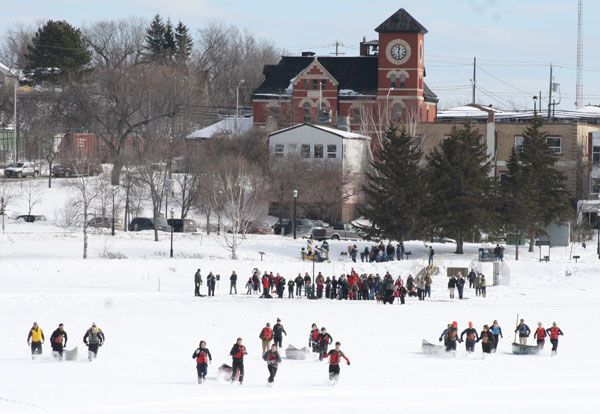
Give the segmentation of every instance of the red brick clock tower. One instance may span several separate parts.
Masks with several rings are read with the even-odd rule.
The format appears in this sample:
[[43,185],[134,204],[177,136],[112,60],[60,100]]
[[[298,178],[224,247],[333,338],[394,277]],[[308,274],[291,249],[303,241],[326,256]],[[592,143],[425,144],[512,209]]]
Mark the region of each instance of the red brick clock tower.
[[381,24],[375,29],[379,34],[378,81],[378,104],[382,112],[388,112],[393,121],[405,121],[410,117],[417,117],[419,121],[427,122],[430,117],[428,105],[425,101],[424,80],[425,73],[424,58],[424,39],[427,29],[423,26],[404,9],[400,9]]

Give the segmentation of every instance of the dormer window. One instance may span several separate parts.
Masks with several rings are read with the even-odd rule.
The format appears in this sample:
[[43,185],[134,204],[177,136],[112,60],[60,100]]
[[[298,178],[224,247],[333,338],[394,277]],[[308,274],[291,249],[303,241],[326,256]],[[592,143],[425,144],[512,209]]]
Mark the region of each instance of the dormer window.
[[405,88],[406,86],[406,77],[404,73],[401,73],[399,77],[399,87],[401,88]]

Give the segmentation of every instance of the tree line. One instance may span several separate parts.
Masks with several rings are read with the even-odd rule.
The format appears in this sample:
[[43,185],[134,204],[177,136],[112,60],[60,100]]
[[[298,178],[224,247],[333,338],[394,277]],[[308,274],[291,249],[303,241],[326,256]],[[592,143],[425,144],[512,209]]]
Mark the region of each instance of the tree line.
[[569,196],[565,188],[565,178],[556,168],[557,157],[549,148],[541,119],[537,118],[523,133],[524,142],[520,149],[513,149],[507,165],[508,172],[505,180],[499,180],[491,174],[492,164],[478,133],[468,123],[461,127],[455,127],[449,136],[425,158],[410,133],[393,125],[387,131],[377,159],[373,161],[364,190],[368,199],[360,212],[371,221],[372,227],[365,229],[372,236],[397,240],[426,239],[434,237],[451,237],[457,239],[456,253],[462,254],[464,242],[481,233],[502,234],[518,243],[530,239],[529,250],[533,250],[533,241],[544,233],[544,228],[551,223],[566,221],[571,213]]

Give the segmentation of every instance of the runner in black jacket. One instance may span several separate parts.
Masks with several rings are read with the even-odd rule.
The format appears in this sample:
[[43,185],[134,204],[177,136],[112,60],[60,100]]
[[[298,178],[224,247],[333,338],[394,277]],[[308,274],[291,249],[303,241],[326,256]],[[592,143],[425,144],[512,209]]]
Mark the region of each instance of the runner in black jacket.
[[232,373],[231,382],[233,383],[237,375],[241,385],[243,383],[244,371],[243,357],[247,354],[246,347],[242,343],[242,338],[238,338],[236,342],[231,349],[230,354],[232,357]]
[[468,352],[474,352],[475,343],[479,341],[479,337],[475,328],[473,328],[473,324],[474,323],[470,322],[468,324],[468,328],[467,328],[461,333],[460,337],[461,343],[463,340],[463,338],[466,333],[466,337],[467,336],[465,344],[467,353]]
[[203,339],[199,344],[199,347],[193,352],[192,358],[196,360],[197,365],[198,383],[201,384],[204,380],[206,378],[207,372],[208,363],[212,361],[212,357],[210,351],[206,347],[206,343]]
[[277,349],[277,345],[273,344],[271,347],[271,349],[263,354],[263,358],[267,363],[268,370],[269,372],[268,383],[273,383],[278,368],[278,364],[281,363],[281,358],[279,353]]
[[54,358],[59,360],[63,359],[64,348],[66,347],[68,337],[66,331],[64,331],[64,324],[60,323],[58,327],[52,334],[50,340]]
[[328,349],[328,347],[333,341],[332,336],[328,333],[327,332],[325,327],[322,327],[318,338],[319,350],[319,360],[322,360],[327,353]]
[[347,365],[350,365],[350,361],[340,349],[341,345],[340,342],[336,342],[335,348],[324,355],[325,358],[329,358],[330,362],[329,369],[329,380],[335,382],[339,379],[340,371],[339,362],[340,364],[342,358],[346,359]]
[[287,333],[281,323],[281,319],[277,318],[277,322],[273,327],[273,332],[274,344],[276,344],[280,349],[282,346],[282,336],[284,333],[287,337]]

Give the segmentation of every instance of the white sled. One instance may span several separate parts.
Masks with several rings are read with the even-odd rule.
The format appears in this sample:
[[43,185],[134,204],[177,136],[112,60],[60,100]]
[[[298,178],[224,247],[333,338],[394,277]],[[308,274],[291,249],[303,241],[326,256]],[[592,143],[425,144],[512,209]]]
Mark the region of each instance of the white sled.
[[422,341],[422,353],[428,355],[441,355],[445,354],[445,348],[442,346],[433,344],[428,341],[424,339]]
[[303,360],[308,359],[308,358],[310,354],[310,350],[306,347],[299,349],[289,344],[285,351],[286,355],[286,359],[295,360]]
[[65,350],[64,353],[64,359],[67,361],[73,361],[77,360],[78,356],[78,349],[76,346],[74,349],[70,350]]

